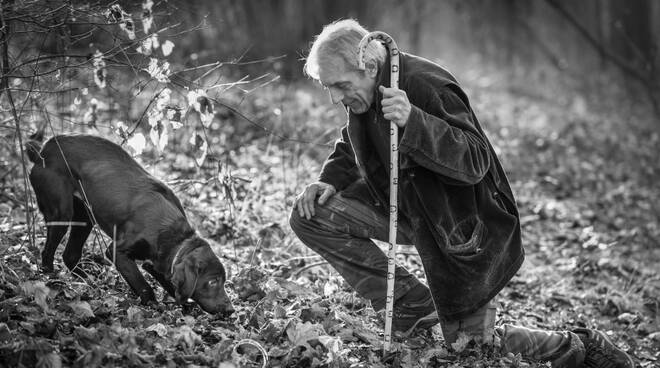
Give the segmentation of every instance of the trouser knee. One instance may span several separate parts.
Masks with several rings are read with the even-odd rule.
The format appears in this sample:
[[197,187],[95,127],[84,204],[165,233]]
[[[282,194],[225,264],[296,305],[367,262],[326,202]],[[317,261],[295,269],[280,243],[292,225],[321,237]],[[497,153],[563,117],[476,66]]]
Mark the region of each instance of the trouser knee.
[[294,208],[289,217],[289,224],[292,230],[301,241],[304,244],[311,249],[318,252],[323,252],[331,244],[335,243],[332,239],[339,234],[329,227],[320,222],[319,214],[317,213],[314,218],[309,219],[299,215],[298,211]]
[[289,224],[293,232],[300,238],[302,232],[303,233],[304,233],[303,229],[303,225],[302,223],[307,220],[303,217],[300,216],[296,208],[294,206],[294,208],[291,212],[289,218]]
[[326,222],[325,214],[323,211],[319,211],[310,219],[300,215],[297,209],[294,207],[290,214],[289,220],[289,224],[291,228],[298,237],[301,238],[309,234],[315,234],[321,231],[331,231],[332,227],[327,226]]

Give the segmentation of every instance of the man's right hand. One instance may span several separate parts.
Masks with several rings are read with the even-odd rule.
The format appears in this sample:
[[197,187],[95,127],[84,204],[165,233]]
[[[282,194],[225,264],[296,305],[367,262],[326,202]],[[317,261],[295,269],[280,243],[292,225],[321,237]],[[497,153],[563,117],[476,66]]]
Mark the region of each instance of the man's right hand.
[[326,201],[329,198],[337,192],[333,185],[322,182],[316,182],[307,186],[302,193],[298,195],[294,204],[299,212],[300,217],[304,217],[309,220],[315,215],[315,208],[314,201],[318,196],[318,204],[323,205]]

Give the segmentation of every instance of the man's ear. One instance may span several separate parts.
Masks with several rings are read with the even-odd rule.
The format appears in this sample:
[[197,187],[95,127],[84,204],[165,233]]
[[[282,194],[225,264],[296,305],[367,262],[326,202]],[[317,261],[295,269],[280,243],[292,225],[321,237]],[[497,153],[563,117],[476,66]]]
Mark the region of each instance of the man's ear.
[[175,299],[181,304],[185,303],[193,294],[198,280],[199,268],[194,258],[195,257],[186,257],[183,261],[175,265],[172,277],[172,281],[175,291]]
[[370,60],[366,62],[365,63],[365,74],[371,78],[376,78],[378,71],[378,66],[375,60]]

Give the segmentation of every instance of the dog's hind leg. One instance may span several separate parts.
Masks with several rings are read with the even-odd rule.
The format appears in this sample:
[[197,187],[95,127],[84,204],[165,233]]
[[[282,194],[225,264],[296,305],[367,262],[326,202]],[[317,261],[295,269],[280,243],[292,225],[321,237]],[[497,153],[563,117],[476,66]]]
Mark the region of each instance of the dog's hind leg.
[[79,277],[86,278],[87,274],[82,269],[79,265],[83,247],[93,227],[86,205],[82,200],[76,197],[73,197],[73,215],[71,221],[79,223],[84,223],[87,225],[77,224],[77,226],[72,226],[69,237],[62,255],[65,264],[70,271]]
[[43,272],[48,273],[54,272],[54,255],[59,244],[69,228],[67,226],[57,225],[52,225],[48,226],[46,243],[41,253],[42,259],[42,268]]
[[54,271],[53,261],[56,250],[69,227],[68,223],[73,215],[73,190],[68,181],[57,173],[41,166],[35,165],[32,170],[30,176],[30,181],[35,192],[38,206],[42,213],[47,227],[47,235],[46,242],[41,254],[43,271],[49,273]]

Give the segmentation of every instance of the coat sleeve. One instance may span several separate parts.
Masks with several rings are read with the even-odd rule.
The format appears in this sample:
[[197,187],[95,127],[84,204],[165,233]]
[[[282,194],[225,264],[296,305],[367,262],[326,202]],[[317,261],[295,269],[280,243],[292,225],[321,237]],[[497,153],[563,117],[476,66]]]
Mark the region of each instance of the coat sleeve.
[[355,156],[348,137],[348,128],[346,124],[341,131],[341,138],[336,141],[333,151],[324,163],[319,177],[319,181],[333,185],[337,191],[341,191],[361,177],[355,161]]
[[419,165],[440,175],[451,185],[472,185],[481,181],[489,169],[491,160],[489,146],[483,134],[477,126],[472,112],[467,103],[467,98],[458,85],[425,75],[424,78],[412,78],[405,88],[412,106],[411,113],[403,131],[399,147],[402,158],[402,168]]

